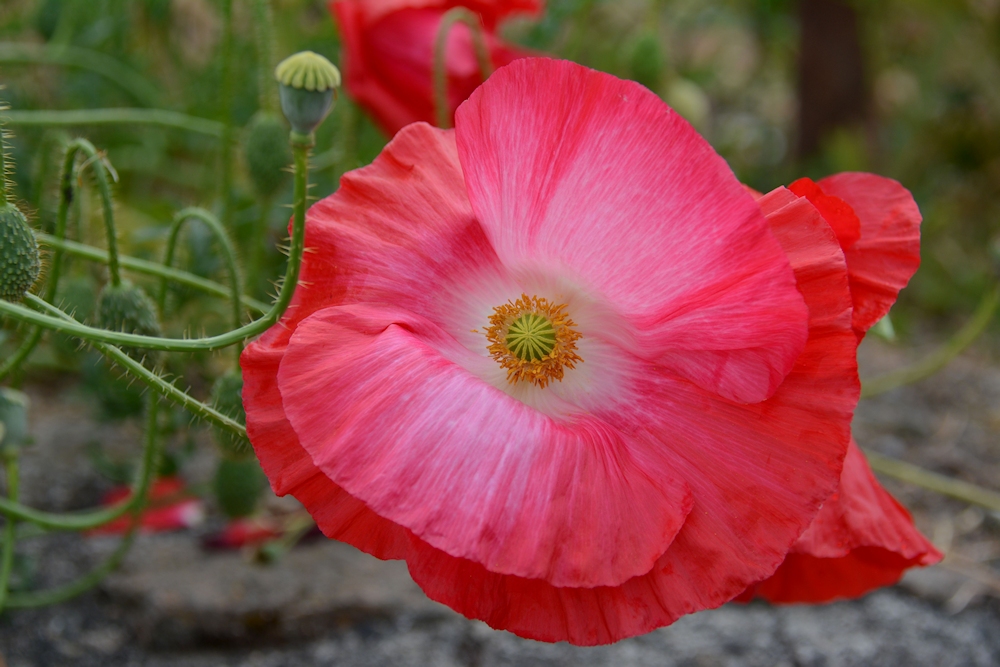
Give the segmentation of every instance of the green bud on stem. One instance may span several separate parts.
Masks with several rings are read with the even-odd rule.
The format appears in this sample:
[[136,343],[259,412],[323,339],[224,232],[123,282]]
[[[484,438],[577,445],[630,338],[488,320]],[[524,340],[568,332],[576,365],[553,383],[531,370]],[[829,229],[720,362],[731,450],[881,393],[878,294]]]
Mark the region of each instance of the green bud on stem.
[[304,135],[311,134],[324,120],[332,108],[336,89],[341,83],[340,71],[326,58],[309,50],[289,56],[276,67],[275,75],[280,86],[279,91],[282,109],[294,132]]
[[40,270],[40,258],[36,238],[24,215],[11,203],[0,204],[0,298],[14,302],[19,301],[35,282]]
[[[102,291],[98,299],[98,322],[101,327],[108,330],[147,336],[159,336],[161,331],[153,302],[143,290],[124,279],[119,285],[107,284]],[[157,358],[156,353],[146,350],[128,347],[122,350],[135,360],[145,358],[146,366],[154,366]]]

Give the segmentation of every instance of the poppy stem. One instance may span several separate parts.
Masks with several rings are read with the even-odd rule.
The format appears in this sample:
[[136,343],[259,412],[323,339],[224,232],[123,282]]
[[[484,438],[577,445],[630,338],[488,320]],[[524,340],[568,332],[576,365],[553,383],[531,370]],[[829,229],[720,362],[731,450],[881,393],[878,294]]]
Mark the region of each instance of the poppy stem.
[[864,452],[872,469],[887,476],[969,503],[977,505],[996,512],[1000,512],[1000,494],[976,485],[923,469],[917,466],[882,455],[865,448]]
[[977,339],[990,324],[1000,302],[1000,285],[995,285],[981,300],[975,312],[968,322],[945,343],[925,358],[912,365],[863,382],[861,397],[865,398],[875,396],[905,385],[911,384],[935,374],[942,369]]
[[[0,314],[24,322],[51,330],[64,332],[90,342],[168,351],[188,351],[221,349],[241,342],[247,338],[259,335],[278,322],[290,303],[296,289],[304,250],[305,222],[308,179],[308,156],[315,142],[313,134],[306,135],[292,132],[292,144],[295,169],[292,235],[286,272],[276,301],[261,318],[229,332],[213,336],[189,339],[177,339],[130,334],[87,326],[33,295],[26,295],[25,302],[30,304],[37,310],[0,299]],[[154,390],[161,384],[166,385],[161,394],[166,396],[172,391],[179,393],[202,408],[208,407],[184,394],[155,375],[151,378],[138,371],[135,364],[119,361]],[[215,416],[199,415],[230,429],[243,427],[220,415],[222,422]],[[94,345],[103,352],[105,347]]]
[[448,37],[454,25],[459,22],[464,23],[469,28],[477,61],[484,81],[492,74],[493,68],[481,22],[477,15],[465,7],[455,7],[444,14],[439,25],[434,46],[433,79],[436,120],[438,127],[446,129],[451,127],[451,113],[448,99],[447,52]]
[[259,109],[269,112],[275,112],[277,108],[277,99],[273,85],[274,57],[272,32],[273,16],[270,0],[254,0],[257,55]]
[[[7,603],[9,582],[14,560],[14,553],[17,536],[17,523],[12,517],[7,517],[4,529],[3,548],[0,557],[0,614]],[[19,489],[19,469],[16,449],[10,448],[3,452],[3,461],[7,479],[7,499],[14,503],[18,503]]]
[[[232,306],[232,329],[240,329],[242,316],[241,297],[241,279],[236,259],[236,253],[233,245],[223,226],[215,216],[202,208],[192,207],[181,210],[175,215],[168,237],[166,253],[163,264],[167,268],[171,268],[175,256],[176,246],[181,229],[186,221],[194,219],[202,222],[216,238],[226,263],[229,276],[230,292],[229,298]],[[167,279],[162,277],[157,303],[161,318],[164,314],[167,294]],[[242,341],[238,341],[235,346],[237,366],[242,348]]]

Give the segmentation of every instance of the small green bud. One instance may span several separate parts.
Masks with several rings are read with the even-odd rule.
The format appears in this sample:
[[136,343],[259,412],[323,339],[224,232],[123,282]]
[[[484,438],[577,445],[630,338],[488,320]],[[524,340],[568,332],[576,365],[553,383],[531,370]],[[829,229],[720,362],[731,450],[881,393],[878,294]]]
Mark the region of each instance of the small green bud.
[[294,132],[308,136],[319,126],[331,110],[334,100],[335,90],[341,83],[340,71],[326,58],[310,51],[303,51],[288,57],[276,67],[275,76],[280,85],[279,90],[282,109]]
[[[243,378],[241,373],[239,369],[225,373],[220,376],[213,385],[211,396],[212,405],[221,413],[240,423],[245,424],[246,416],[242,401]],[[216,442],[226,457],[236,460],[252,458],[253,452],[250,442],[246,437],[238,436],[227,430],[217,427],[213,427],[213,434]]]
[[0,389],[0,449],[9,449],[23,447],[30,442],[28,427],[28,397],[20,391],[4,387]]
[[[124,280],[117,286],[107,284],[98,298],[98,322],[102,328],[119,332],[149,336],[160,336],[161,330],[157,317],[154,304],[142,289]],[[141,348],[123,347],[123,351],[135,360],[145,358],[147,365],[154,366],[158,356],[155,352]]]
[[0,209],[0,298],[9,301],[19,301],[37,280],[40,268],[40,258],[36,238],[24,215],[12,204],[1,204]]
[[226,515],[232,518],[247,516],[253,513],[261,494],[266,486],[266,479],[256,459],[234,460],[224,458],[219,462],[213,485],[215,494],[221,508]]
[[287,175],[285,168],[293,161],[288,142],[288,127],[277,115],[262,111],[255,115],[248,125],[245,138],[244,151],[248,170],[258,195],[265,197],[272,197],[285,182]]

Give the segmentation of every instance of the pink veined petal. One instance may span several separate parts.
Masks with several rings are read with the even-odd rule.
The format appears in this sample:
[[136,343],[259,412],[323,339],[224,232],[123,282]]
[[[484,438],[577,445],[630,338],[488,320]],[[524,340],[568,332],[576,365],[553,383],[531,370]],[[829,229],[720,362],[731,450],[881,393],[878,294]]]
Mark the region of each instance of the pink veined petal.
[[852,207],[860,220],[861,230],[860,238],[850,247],[845,250],[854,306],[854,327],[860,337],[890,310],[899,293],[919,267],[920,259],[919,229],[922,218],[917,206],[908,190],[892,179],[865,173],[841,173],[821,180],[818,184],[826,194],[840,198]]
[[619,309],[638,331],[631,347],[643,358],[660,361],[705,388],[741,402],[757,402],[773,394],[805,344],[807,316],[787,260],[753,200],[710,146],[679,116],[646,88],[569,62],[527,58],[498,70],[455,114],[458,149],[473,208],[504,265],[516,266],[528,263],[536,270],[562,271],[565,266]]
[[845,461],[840,488],[824,505],[814,521],[793,547],[786,560],[771,577],[748,590],[747,597],[755,595],[774,603],[821,602],[860,596],[876,588],[895,583],[907,568],[934,564],[942,559],[940,552],[917,531],[908,512],[886,492],[873,475],[862,452],[852,439]]
[[[850,420],[860,391],[855,356],[856,338],[851,328],[851,305],[843,254],[831,229],[808,202],[781,188],[761,201],[772,227],[788,254],[810,313],[810,339],[795,367],[772,398],[756,406],[738,406],[688,388],[673,406],[673,433],[677,440],[699,436],[703,444],[674,452],[679,470],[691,486],[695,504],[676,539],[651,572],[614,587],[558,588],[545,582],[496,574],[471,561],[454,558],[417,541],[407,559],[413,577],[429,596],[473,618],[529,638],[586,645],[609,643],[671,623],[682,615],[726,603],[763,573],[771,574],[836,485],[849,439]],[[747,431],[736,435],[739,425]]]
[[648,571],[673,540],[692,504],[685,484],[664,467],[655,468],[655,478],[636,462],[641,446],[589,414],[576,415],[567,424],[556,421],[497,390],[442,356],[435,346],[456,345],[451,338],[422,318],[388,307],[357,305],[327,308],[299,324],[280,363],[278,382],[286,415],[306,452],[328,477],[381,516],[402,525],[432,545],[455,556],[475,560],[493,571],[548,580],[557,585],[589,586],[615,584]]

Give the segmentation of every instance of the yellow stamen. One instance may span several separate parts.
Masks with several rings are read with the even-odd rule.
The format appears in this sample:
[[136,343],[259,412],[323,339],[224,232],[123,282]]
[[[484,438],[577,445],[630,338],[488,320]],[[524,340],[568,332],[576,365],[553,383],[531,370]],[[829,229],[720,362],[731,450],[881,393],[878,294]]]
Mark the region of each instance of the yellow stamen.
[[527,381],[544,388],[552,380],[563,380],[565,368],[575,368],[575,364],[584,360],[576,354],[576,342],[582,335],[573,328],[577,325],[567,316],[565,304],[554,304],[542,297],[523,295],[517,300],[495,307],[486,334],[490,354],[507,372],[507,379],[512,384],[521,381]]

